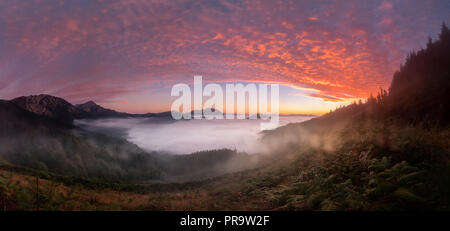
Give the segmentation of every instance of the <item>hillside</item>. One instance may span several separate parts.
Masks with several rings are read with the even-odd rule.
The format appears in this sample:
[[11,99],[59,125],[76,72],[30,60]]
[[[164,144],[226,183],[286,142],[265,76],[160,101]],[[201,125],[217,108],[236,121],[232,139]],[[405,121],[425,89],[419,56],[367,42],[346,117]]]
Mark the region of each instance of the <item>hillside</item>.
[[1,147],[0,158],[12,164],[26,166],[42,170],[65,174],[70,174],[83,176],[116,179],[160,179],[162,174],[154,164],[151,156],[147,154],[136,146],[124,140],[94,133],[89,133],[74,126],[46,116],[41,116],[22,109],[9,101],[0,101],[1,123],[2,127],[0,135]]
[[[23,166],[43,171],[60,174],[101,179],[107,181],[125,181],[129,182],[144,181],[180,181],[204,179],[252,167],[249,163],[250,159],[248,155],[229,150],[211,150],[195,154],[180,156],[146,152],[137,146],[120,137],[113,136],[105,132],[90,131],[61,119],[61,112],[56,105],[64,105],[64,109],[73,108],[62,99],[50,96],[33,96],[41,107],[32,106],[28,104],[28,111],[16,105],[18,100],[8,101],[0,101],[1,130],[0,135],[0,160],[6,161],[5,165]],[[94,110],[88,110],[94,117],[98,111]],[[112,112],[106,109],[101,111]]]
[[449,127],[450,77],[450,32],[444,23],[438,40],[428,42],[427,47],[409,55],[399,71],[395,73],[389,91],[381,89],[376,97],[369,97],[366,102],[353,103],[322,116],[300,124],[288,125],[275,130],[266,132],[265,141],[272,150],[295,159],[294,164],[287,164],[285,169],[268,175],[276,178],[284,175],[283,179],[289,182],[276,183],[277,187],[267,191],[281,193],[278,209],[365,210],[441,209],[450,210],[450,131]]

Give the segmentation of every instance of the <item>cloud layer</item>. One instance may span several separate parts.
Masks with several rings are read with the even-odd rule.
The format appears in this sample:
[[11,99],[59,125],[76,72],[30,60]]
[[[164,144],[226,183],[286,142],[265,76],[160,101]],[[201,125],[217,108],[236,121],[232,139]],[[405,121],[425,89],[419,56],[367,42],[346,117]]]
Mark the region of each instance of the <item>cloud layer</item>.
[[60,1],[48,0],[30,1],[13,0],[0,2],[0,98],[10,98],[22,95],[48,93],[63,97],[76,103],[91,99],[101,102],[120,103],[126,95],[134,94],[154,88],[167,87],[179,82],[191,82],[194,74],[204,75],[210,81],[278,82],[303,89],[312,89],[303,96],[338,102],[366,96],[380,87],[387,87],[393,74],[409,51],[422,47],[428,36],[436,36],[442,21],[450,22],[450,2],[429,0],[403,1],[267,1],[218,0],[146,1],[137,0],[117,1],[86,0]]
[[[199,151],[227,148],[246,152],[251,154],[263,151],[260,141],[260,124],[265,121],[259,120],[199,120],[177,121],[167,121],[154,118],[142,119],[134,119],[128,118],[125,119],[76,120],[76,123],[94,131],[122,136],[142,148],[148,151],[166,152],[176,154],[188,154]],[[291,123],[301,122],[313,118],[309,116],[280,116],[279,126],[281,126]]]

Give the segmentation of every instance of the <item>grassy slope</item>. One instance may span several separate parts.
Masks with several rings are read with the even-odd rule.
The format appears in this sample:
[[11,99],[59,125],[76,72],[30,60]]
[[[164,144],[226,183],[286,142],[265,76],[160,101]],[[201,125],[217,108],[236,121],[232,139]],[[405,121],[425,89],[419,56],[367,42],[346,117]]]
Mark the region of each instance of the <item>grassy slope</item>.
[[[2,200],[7,209],[36,209],[37,203],[41,209],[89,210],[98,209],[117,209],[192,210],[231,209],[248,210],[272,209],[331,210],[424,209],[449,209],[450,182],[449,147],[450,133],[448,129],[436,131],[424,130],[409,126],[392,125],[387,132],[380,124],[374,121],[367,121],[363,124],[351,125],[340,131],[341,137],[346,137],[333,151],[318,145],[307,148],[305,144],[277,156],[277,162],[259,169],[230,174],[205,181],[194,183],[129,184],[111,183],[40,173],[40,198],[36,204],[35,171],[21,168],[9,169],[15,172],[13,180],[19,184],[13,187],[7,183],[0,184],[9,189],[11,193],[9,197]],[[10,171],[2,170],[3,178],[7,178]],[[387,139],[391,141],[390,146],[386,147],[382,142]]]
[[[57,181],[41,180],[41,190],[40,209],[89,210],[213,210],[372,210],[449,209],[450,175],[450,165],[448,159],[450,134],[449,130],[439,131],[425,131],[412,127],[394,128],[389,134],[393,147],[389,150],[379,146],[380,133],[379,124],[373,122],[372,127],[365,124],[362,132],[359,126],[347,128],[341,132],[349,137],[340,147],[332,151],[317,147],[292,150],[292,155],[286,155],[286,158],[277,158],[279,162],[257,169],[231,174],[205,181],[194,183],[164,184],[158,185],[129,185],[125,186],[91,185],[81,182],[75,183],[59,184],[52,192],[47,185]],[[35,191],[35,177],[20,173],[14,173],[14,179],[20,183],[21,187],[12,187],[13,194],[7,209],[36,209]],[[407,161],[402,155],[406,149],[414,158]],[[434,152],[435,156],[429,158],[429,152]],[[347,134],[358,131],[358,136]],[[26,182],[28,177],[32,182]]]
[[40,116],[25,110],[8,101],[0,100],[0,128],[0,159],[12,164],[60,174],[107,180],[131,182],[156,181],[175,181],[198,180],[248,168],[252,158],[246,154],[227,149],[206,151],[182,156],[148,153],[123,138],[86,130],[80,127],[60,122],[46,116]]

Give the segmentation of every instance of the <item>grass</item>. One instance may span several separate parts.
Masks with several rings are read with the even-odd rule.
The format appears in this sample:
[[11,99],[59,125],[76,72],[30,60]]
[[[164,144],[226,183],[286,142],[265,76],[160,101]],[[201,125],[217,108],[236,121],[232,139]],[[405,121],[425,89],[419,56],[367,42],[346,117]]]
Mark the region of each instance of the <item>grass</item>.
[[293,148],[289,153],[279,154],[275,163],[256,169],[230,174],[199,182],[179,183],[148,182],[135,184],[64,176],[16,166],[3,165],[0,176],[0,197],[3,210],[326,210],[358,211],[363,210],[449,210],[450,193],[449,130],[431,131],[406,126],[400,127],[392,126],[387,130],[372,120],[370,127],[366,124],[349,126],[341,132],[342,142],[333,150],[319,148]]

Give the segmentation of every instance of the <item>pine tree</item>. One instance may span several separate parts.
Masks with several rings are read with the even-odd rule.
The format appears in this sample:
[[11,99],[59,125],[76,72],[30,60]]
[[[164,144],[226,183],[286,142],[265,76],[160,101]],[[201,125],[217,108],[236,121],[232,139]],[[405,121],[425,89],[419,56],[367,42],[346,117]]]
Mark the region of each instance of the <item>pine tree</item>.
[[441,32],[439,36],[440,39],[443,40],[449,35],[449,30],[446,24],[444,23],[446,22],[443,22],[441,28]]

